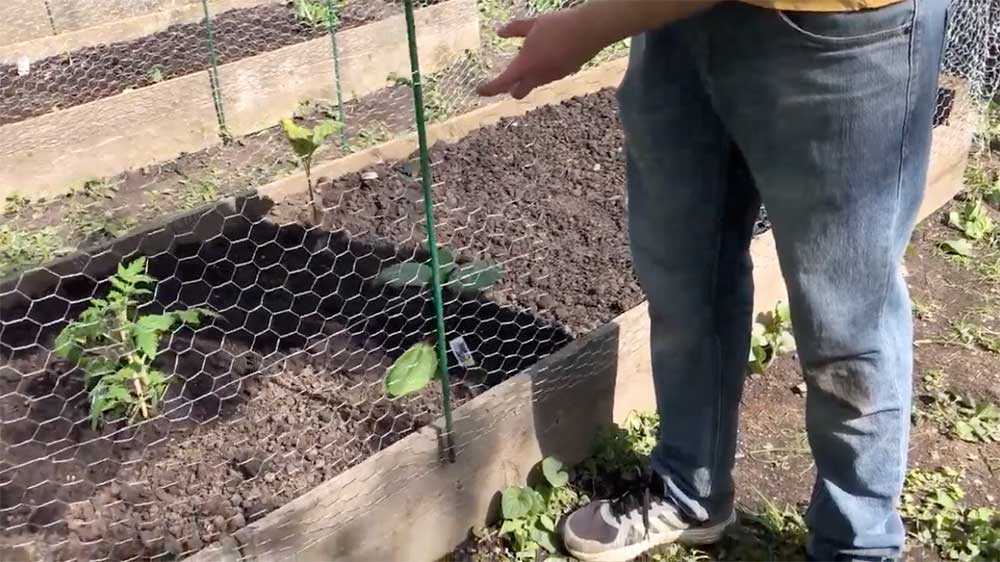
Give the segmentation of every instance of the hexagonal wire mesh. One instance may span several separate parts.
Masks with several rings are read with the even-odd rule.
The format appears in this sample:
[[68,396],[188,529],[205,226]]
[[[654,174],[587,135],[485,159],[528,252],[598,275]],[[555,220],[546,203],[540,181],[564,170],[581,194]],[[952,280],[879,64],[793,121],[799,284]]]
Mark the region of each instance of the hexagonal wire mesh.
[[[32,183],[37,168],[17,167],[16,185],[5,185],[4,223],[0,226],[0,444],[0,548],[21,549],[33,559],[171,559],[192,554],[389,446],[441,414],[440,389],[431,387],[409,398],[389,399],[381,384],[386,367],[409,346],[434,335],[434,313],[426,287],[391,288],[375,280],[389,265],[427,259],[419,170],[404,146],[398,160],[358,167],[343,158],[408,134],[414,127],[405,32],[399,0],[18,0],[0,8],[0,128],[0,157],[14,166],[35,133],[54,129],[64,137],[49,168],[67,168],[66,183]],[[431,152],[439,241],[461,261],[492,259],[504,270],[501,283],[482,294],[445,293],[446,337],[464,336],[478,366],[451,369],[454,403],[465,402],[642,301],[631,273],[623,226],[621,136],[610,92],[604,91],[502,121]],[[116,267],[142,255],[151,281],[114,327],[128,326],[143,317],[197,308],[213,311],[199,326],[172,321],[149,363],[135,357],[135,341],[105,335],[95,356],[118,365],[144,366],[169,378],[161,401],[144,412],[111,410],[93,425],[87,371],[55,353],[57,334],[112,289]],[[512,16],[559,8],[559,0],[440,0],[420,5],[417,16],[427,122],[441,122],[488,104],[475,96],[474,85],[510,60],[517,43],[496,37],[495,27]],[[996,94],[1000,3],[977,0],[955,1],[937,122],[996,128],[985,110]],[[307,127],[331,119],[333,133],[315,154],[316,200],[303,194],[302,182],[279,183],[301,168],[277,121],[286,116]],[[625,42],[603,52],[589,68],[626,55]],[[583,354],[572,362],[583,373],[608,357]],[[107,163],[107,152],[129,152],[128,157]],[[141,385],[125,390],[133,400],[145,391]],[[967,126],[938,129],[961,137]]]

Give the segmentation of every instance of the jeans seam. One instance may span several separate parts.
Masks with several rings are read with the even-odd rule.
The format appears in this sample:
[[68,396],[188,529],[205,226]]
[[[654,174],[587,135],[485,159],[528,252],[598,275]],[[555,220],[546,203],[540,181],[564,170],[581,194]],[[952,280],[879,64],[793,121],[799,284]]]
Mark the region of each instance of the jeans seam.
[[[919,71],[919,62],[916,49],[919,40],[918,36],[922,30],[918,20],[922,0],[914,0],[911,31],[908,49],[908,68],[903,119],[893,214],[893,234],[897,231],[900,219],[900,204],[905,174],[905,166],[908,154],[907,134],[911,128],[914,88],[914,81]],[[883,291],[878,308],[878,323],[880,335],[885,333],[885,309],[890,291],[893,286],[893,273],[898,267],[898,258],[895,251],[894,240],[890,239],[891,260],[888,264],[883,287]],[[906,432],[901,432],[897,446],[903,457],[902,463],[895,463],[895,481],[900,483],[905,476]],[[890,376],[894,396],[897,402],[901,402],[902,398],[898,377]]]

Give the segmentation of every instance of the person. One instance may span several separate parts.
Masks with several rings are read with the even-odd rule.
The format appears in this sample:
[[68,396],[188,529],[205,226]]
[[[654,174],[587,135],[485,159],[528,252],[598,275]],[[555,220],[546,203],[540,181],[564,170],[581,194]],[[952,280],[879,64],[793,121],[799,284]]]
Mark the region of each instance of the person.
[[807,389],[806,424],[817,473],[807,517],[810,535],[806,553],[813,560],[880,561],[900,558],[905,530],[897,508],[906,469],[912,388],[912,313],[900,264],[924,193],[948,5],[946,0],[590,0],[561,11],[510,22],[499,30],[500,36],[525,38],[519,52],[502,73],[478,88],[484,97],[506,93],[521,99],[537,87],[571,74],[609,44],[632,36],[629,65],[617,95],[626,144],[629,233],[635,268],[649,302],[654,387],[661,426],[651,461],[653,473],[646,502],[597,501],[572,513],[560,527],[567,550],[582,561],[626,561],[657,545],[674,542],[705,544],[717,541],[735,520],[733,468],[737,442],[738,412],[747,364],[753,305],[753,286],[749,244],[761,199],[771,220]]

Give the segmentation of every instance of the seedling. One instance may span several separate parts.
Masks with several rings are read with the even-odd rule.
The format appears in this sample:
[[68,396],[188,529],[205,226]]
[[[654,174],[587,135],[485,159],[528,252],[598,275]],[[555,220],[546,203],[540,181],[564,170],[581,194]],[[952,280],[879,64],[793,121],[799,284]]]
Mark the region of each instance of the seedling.
[[[443,85],[439,77],[435,75],[425,75],[421,77],[422,81],[425,118],[427,122],[438,122],[446,119],[458,110],[453,100],[449,98],[443,90]],[[409,78],[392,73],[386,79],[398,86],[404,86],[413,89],[413,81]]]
[[24,230],[4,224],[0,226],[0,275],[2,275],[48,261],[60,253],[61,243],[56,230],[52,227],[46,227],[35,230]]
[[968,397],[962,396],[947,389],[945,372],[938,370],[929,370],[922,377],[924,393],[920,396],[926,407],[919,408],[916,412],[917,418],[924,418],[934,423],[943,435],[974,443],[1000,442],[1000,410],[992,403],[980,402]]
[[185,181],[181,183],[186,186],[180,195],[182,208],[191,209],[215,201],[218,197],[218,188],[214,179],[210,178],[206,178],[192,183]]
[[55,354],[79,367],[84,372],[84,384],[89,396],[91,425],[96,429],[108,415],[126,415],[132,420],[139,418],[147,419],[155,412],[167,388],[169,377],[153,367],[162,337],[176,325],[198,326],[203,316],[216,316],[211,311],[196,308],[159,314],[139,315],[138,308],[151,291],[145,287],[157,282],[145,273],[146,261],[141,256],[127,265],[119,264],[117,272],[110,280],[112,288],[106,298],[94,298],[77,319],[65,327],[55,340]]
[[152,82],[157,83],[164,81],[164,69],[163,65],[157,64],[151,67],[147,74],[149,78]]
[[[438,376],[439,359],[432,343],[422,342],[411,347],[394,362],[386,372],[384,384],[386,391],[390,396],[397,397],[420,391]],[[474,261],[459,266],[450,251],[441,247],[439,257],[443,289],[459,294],[474,295],[496,284],[502,277],[501,267],[490,262]],[[378,274],[375,282],[397,288],[412,287],[424,289],[432,283],[433,271],[429,261],[421,262],[404,262],[388,267]]]
[[[556,523],[565,512],[579,503],[580,499],[576,492],[568,487],[569,475],[561,462],[549,456],[543,460],[541,465],[544,482],[535,487],[523,486],[511,486],[502,491],[501,506],[503,521],[498,535],[508,537],[514,554],[514,560],[519,561],[536,560],[542,552],[552,555],[557,554],[556,539]],[[553,560],[552,556],[547,556],[545,560]]]
[[948,466],[932,471],[913,469],[907,474],[900,510],[907,523],[912,538],[918,542],[933,547],[942,559],[966,562],[1000,559],[1000,513],[993,507],[968,507],[964,504],[965,494],[960,485],[962,474]]
[[335,0],[332,2],[334,10],[331,14],[327,0],[294,0],[293,6],[296,17],[300,20],[314,27],[319,27],[326,28],[332,26],[336,26],[339,22],[339,9],[345,0]]
[[969,258],[975,256],[975,251],[972,243],[966,239],[955,239],[951,240],[943,241],[938,244],[938,248],[947,255],[951,255],[960,258]]
[[750,356],[748,360],[754,372],[761,373],[769,366],[776,356],[795,351],[796,347],[795,341],[791,331],[791,319],[789,306],[784,303],[778,303],[775,310],[763,316],[763,322],[755,322],[752,328]]
[[391,133],[387,126],[381,121],[376,121],[359,130],[355,139],[350,148],[354,151],[362,150],[388,141],[391,137]]
[[292,119],[284,118],[280,123],[293,150],[304,170],[306,177],[309,196],[313,211],[313,220],[316,225],[320,224],[322,215],[320,204],[315,196],[311,172],[313,159],[316,152],[330,135],[340,130],[343,124],[330,120],[321,121],[312,128],[297,125]]
[[948,222],[950,226],[962,232],[966,238],[976,241],[981,240],[993,233],[995,226],[980,198],[975,198],[967,201],[960,211],[951,211],[948,216]]
[[19,214],[31,206],[31,199],[28,197],[15,192],[6,196],[4,208],[4,214],[8,216],[14,216]]

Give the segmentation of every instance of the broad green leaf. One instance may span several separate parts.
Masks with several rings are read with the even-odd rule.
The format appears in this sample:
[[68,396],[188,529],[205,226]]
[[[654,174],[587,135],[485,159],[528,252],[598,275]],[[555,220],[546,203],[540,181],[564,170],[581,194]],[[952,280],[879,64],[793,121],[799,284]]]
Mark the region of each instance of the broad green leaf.
[[787,324],[791,322],[791,317],[790,308],[788,304],[783,302],[779,302],[776,307],[775,311],[775,315],[779,322],[783,324]]
[[138,327],[156,332],[163,332],[168,330],[177,322],[177,317],[173,314],[159,314],[155,315],[146,315],[139,318],[137,322]]
[[978,441],[976,432],[972,425],[964,421],[956,421],[954,426],[956,434],[961,440],[969,442],[976,442]]
[[444,247],[440,247],[438,251],[439,262],[441,273],[443,279],[448,279],[452,272],[457,266],[457,262],[452,252],[448,249]]
[[505,520],[501,526],[498,533],[500,535],[504,535],[510,533],[515,532],[519,530],[523,527],[523,520],[519,519],[515,519],[511,520]]
[[385,389],[390,396],[397,397],[406,395],[421,390],[435,377],[438,367],[438,358],[434,347],[427,343],[418,343],[402,354],[387,371],[385,379]]
[[498,283],[502,278],[502,270],[498,265],[487,262],[475,261],[468,264],[457,267],[448,278],[446,285],[465,293],[477,293]]
[[141,275],[145,270],[146,261],[145,257],[140,256],[132,261],[128,265],[124,265],[120,262],[118,266],[118,275],[127,280],[133,280],[137,276]]
[[303,159],[309,159],[317,148],[313,141],[313,134],[312,130],[298,125],[292,120],[284,117],[281,121],[281,125],[292,148],[296,155]]
[[553,553],[557,552],[557,548],[555,544],[553,532],[537,528],[531,530],[531,539],[549,553]]
[[543,513],[546,508],[545,499],[539,492],[529,487],[530,488],[525,488],[526,494],[529,498],[531,502],[531,512],[537,514]]
[[546,514],[539,515],[539,523],[544,530],[551,531],[555,531],[555,522],[550,516]]
[[569,480],[569,476],[562,463],[557,459],[553,457],[546,457],[542,462],[542,471],[544,476],[550,485],[554,488],[560,488],[566,485]]
[[944,252],[965,257],[973,257],[975,254],[973,246],[970,241],[963,239],[955,239],[941,242],[939,246]]
[[960,230],[964,230],[963,223],[960,212],[958,211],[951,211],[948,216],[948,221],[949,225],[956,229]]
[[510,486],[503,491],[501,497],[501,509],[504,520],[515,520],[520,519],[526,516],[531,512],[533,505],[533,500],[529,493],[530,489],[516,486]]
[[425,264],[410,262],[405,262],[388,267],[381,271],[377,277],[376,282],[389,285],[396,288],[401,288],[406,286],[423,287],[431,283],[433,274],[431,268]]
[[775,347],[775,354],[781,354],[789,353],[796,350],[796,343],[793,335],[790,332],[784,331],[777,336],[777,344]]
[[329,136],[341,129],[341,124],[330,119],[319,122],[313,129],[313,134],[312,141],[316,148],[322,145]]

